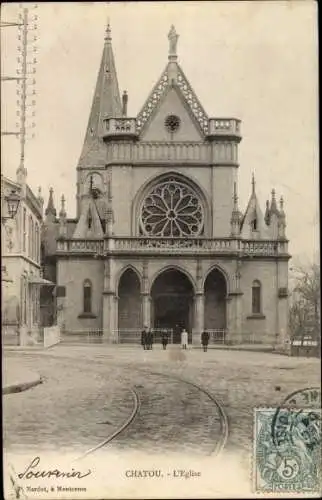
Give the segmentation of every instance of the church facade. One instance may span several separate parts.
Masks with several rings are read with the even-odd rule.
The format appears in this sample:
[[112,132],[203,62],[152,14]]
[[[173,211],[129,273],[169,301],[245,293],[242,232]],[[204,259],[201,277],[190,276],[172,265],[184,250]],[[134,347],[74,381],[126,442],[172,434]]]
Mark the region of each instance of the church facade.
[[202,330],[208,330],[214,339],[231,343],[252,341],[282,344],[287,336],[288,312],[288,243],[285,232],[286,224],[282,198],[277,201],[274,189],[263,211],[256,194],[255,178],[252,179],[248,205],[242,213],[238,205],[238,146],[241,140],[241,121],[235,118],[209,117],[178,62],[177,48],[178,36],[173,26],[169,33],[169,50],[167,64],[137,116],[127,117],[127,93],[120,94],[109,26],[106,33],[102,58],[83,147],[77,167],[77,215],[74,220],[67,217],[64,198],[57,218],[51,192],[46,212],[42,248],[49,278],[57,282],[57,317],[66,332],[77,333],[98,330],[106,341],[129,342],[137,338],[144,325],[156,330],[186,328],[189,334],[189,342],[199,343]]

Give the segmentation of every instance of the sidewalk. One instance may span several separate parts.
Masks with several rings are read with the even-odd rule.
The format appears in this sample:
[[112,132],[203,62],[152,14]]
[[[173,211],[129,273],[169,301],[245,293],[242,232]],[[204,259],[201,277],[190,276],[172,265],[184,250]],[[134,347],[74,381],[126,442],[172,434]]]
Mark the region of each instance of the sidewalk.
[[40,375],[25,368],[21,364],[21,360],[9,359],[3,358],[3,372],[2,393],[3,395],[12,393],[21,392],[41,383],[41,379]]

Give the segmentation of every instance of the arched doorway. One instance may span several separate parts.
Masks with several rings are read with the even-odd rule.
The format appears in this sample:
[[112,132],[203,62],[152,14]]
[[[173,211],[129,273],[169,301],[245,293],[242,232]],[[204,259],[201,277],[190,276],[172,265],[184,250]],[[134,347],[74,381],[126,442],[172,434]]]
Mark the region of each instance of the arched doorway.
[[154,282],[151,290],[152,304],[151,318],[153,328],[164,328],[173,330],[173,343],[180,343],[180,333],[184,327],[188,332],[189,342],[191,342],[193,318],[193,299],[194,293],[192,284],[186,275],[180,271],[175,269],[168,269],[158,276]]
[[221,271],[217,269],[213,269],[208,275],[205,281],[204,287],[205,299],[205,304],[204,325],[205,329],[214,331],[214,340],[221,340],[225,334],[227,317],[226,308],[227,286],[225,277]]
[[119,282],[118,291],[119,302],[118,305],[118,318],[119,340],[124,343],[136,342],[140,331],[142,328],[142,306],[140,284],[139,276],[131,269],[127,269],[122,275]]

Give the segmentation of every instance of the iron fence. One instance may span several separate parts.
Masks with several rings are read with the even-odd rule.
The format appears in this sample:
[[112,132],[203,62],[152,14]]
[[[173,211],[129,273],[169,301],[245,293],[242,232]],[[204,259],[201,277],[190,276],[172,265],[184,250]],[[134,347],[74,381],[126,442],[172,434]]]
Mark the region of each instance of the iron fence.
[[[112,338],[112,342],[122,344],[141,344],[141,337],[142,329],[119,329],[113,331]],[[162,335],[166,333],[168,337],[168,342],[173,344],[173,329],[167,329],[153,328],[149,331],[151,331],[153,335],[153,343],[161,343]]]
[[[61,342],[66,344],[79,343],[103,343],[103,342],[115,344],[141,344],[141,338],[142,328],[126,328],[116,329],[111,332],[104,333],[102,328],[95,329],[73,330],[68,330],[61,333]],[[237,334],[224,329],[205,329],[209,334],[209,345],[250,345],[254,346],[263,344],[273,346],[277,343],[277,338],[275,334],[265,335],[259,332],[241,332]],[[152,328],[153,338],[153,344],[162,344],[162,334],[167,333],[169,344],[180,343],[180,334],[176,334],[173,329]],[[201,341],[201,333],[192,332],[192,334],[188,331],[189,345],[192,339],[192,345],[200,345]]]
[[78,343],[103,343],[103,329],[85,329],[83,330],[70,330],[66,331],[61,334],[61,342],[69,344]]
[[224,329],[208,329],[204,330],[208,333],[209,333],[209,344],[225,344],[226,342],[226,330]]

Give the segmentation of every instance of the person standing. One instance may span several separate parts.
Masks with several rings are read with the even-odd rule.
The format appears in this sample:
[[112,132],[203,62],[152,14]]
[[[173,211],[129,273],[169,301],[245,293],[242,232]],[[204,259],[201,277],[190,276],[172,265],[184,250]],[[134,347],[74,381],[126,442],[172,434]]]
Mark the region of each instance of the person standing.
[[209,341],[209,332],[205,331],[203,331],[201,335],[201,342],[203,347],[203,351],[206,352],[207,352],[208,345]]
[[181,343],[182,349],[187,349],[188,339],[188,334],[186,330],[184,329],[183,328],[181,335]]
[[148,328],[147,335],[147,348],[148,350],[152,350],[153,346],[153,333],[150,328],[149,330]]
[[144,328],[141,333],[141,345],[142,345],[144,350],[146,350],[148,347],[148,327],[146,326],[144,326]]
[[163,350],[167,350],[166,349],[168,342],[168,334],[166,330],[163,330],[161,336],[161,340],[163,348]]

